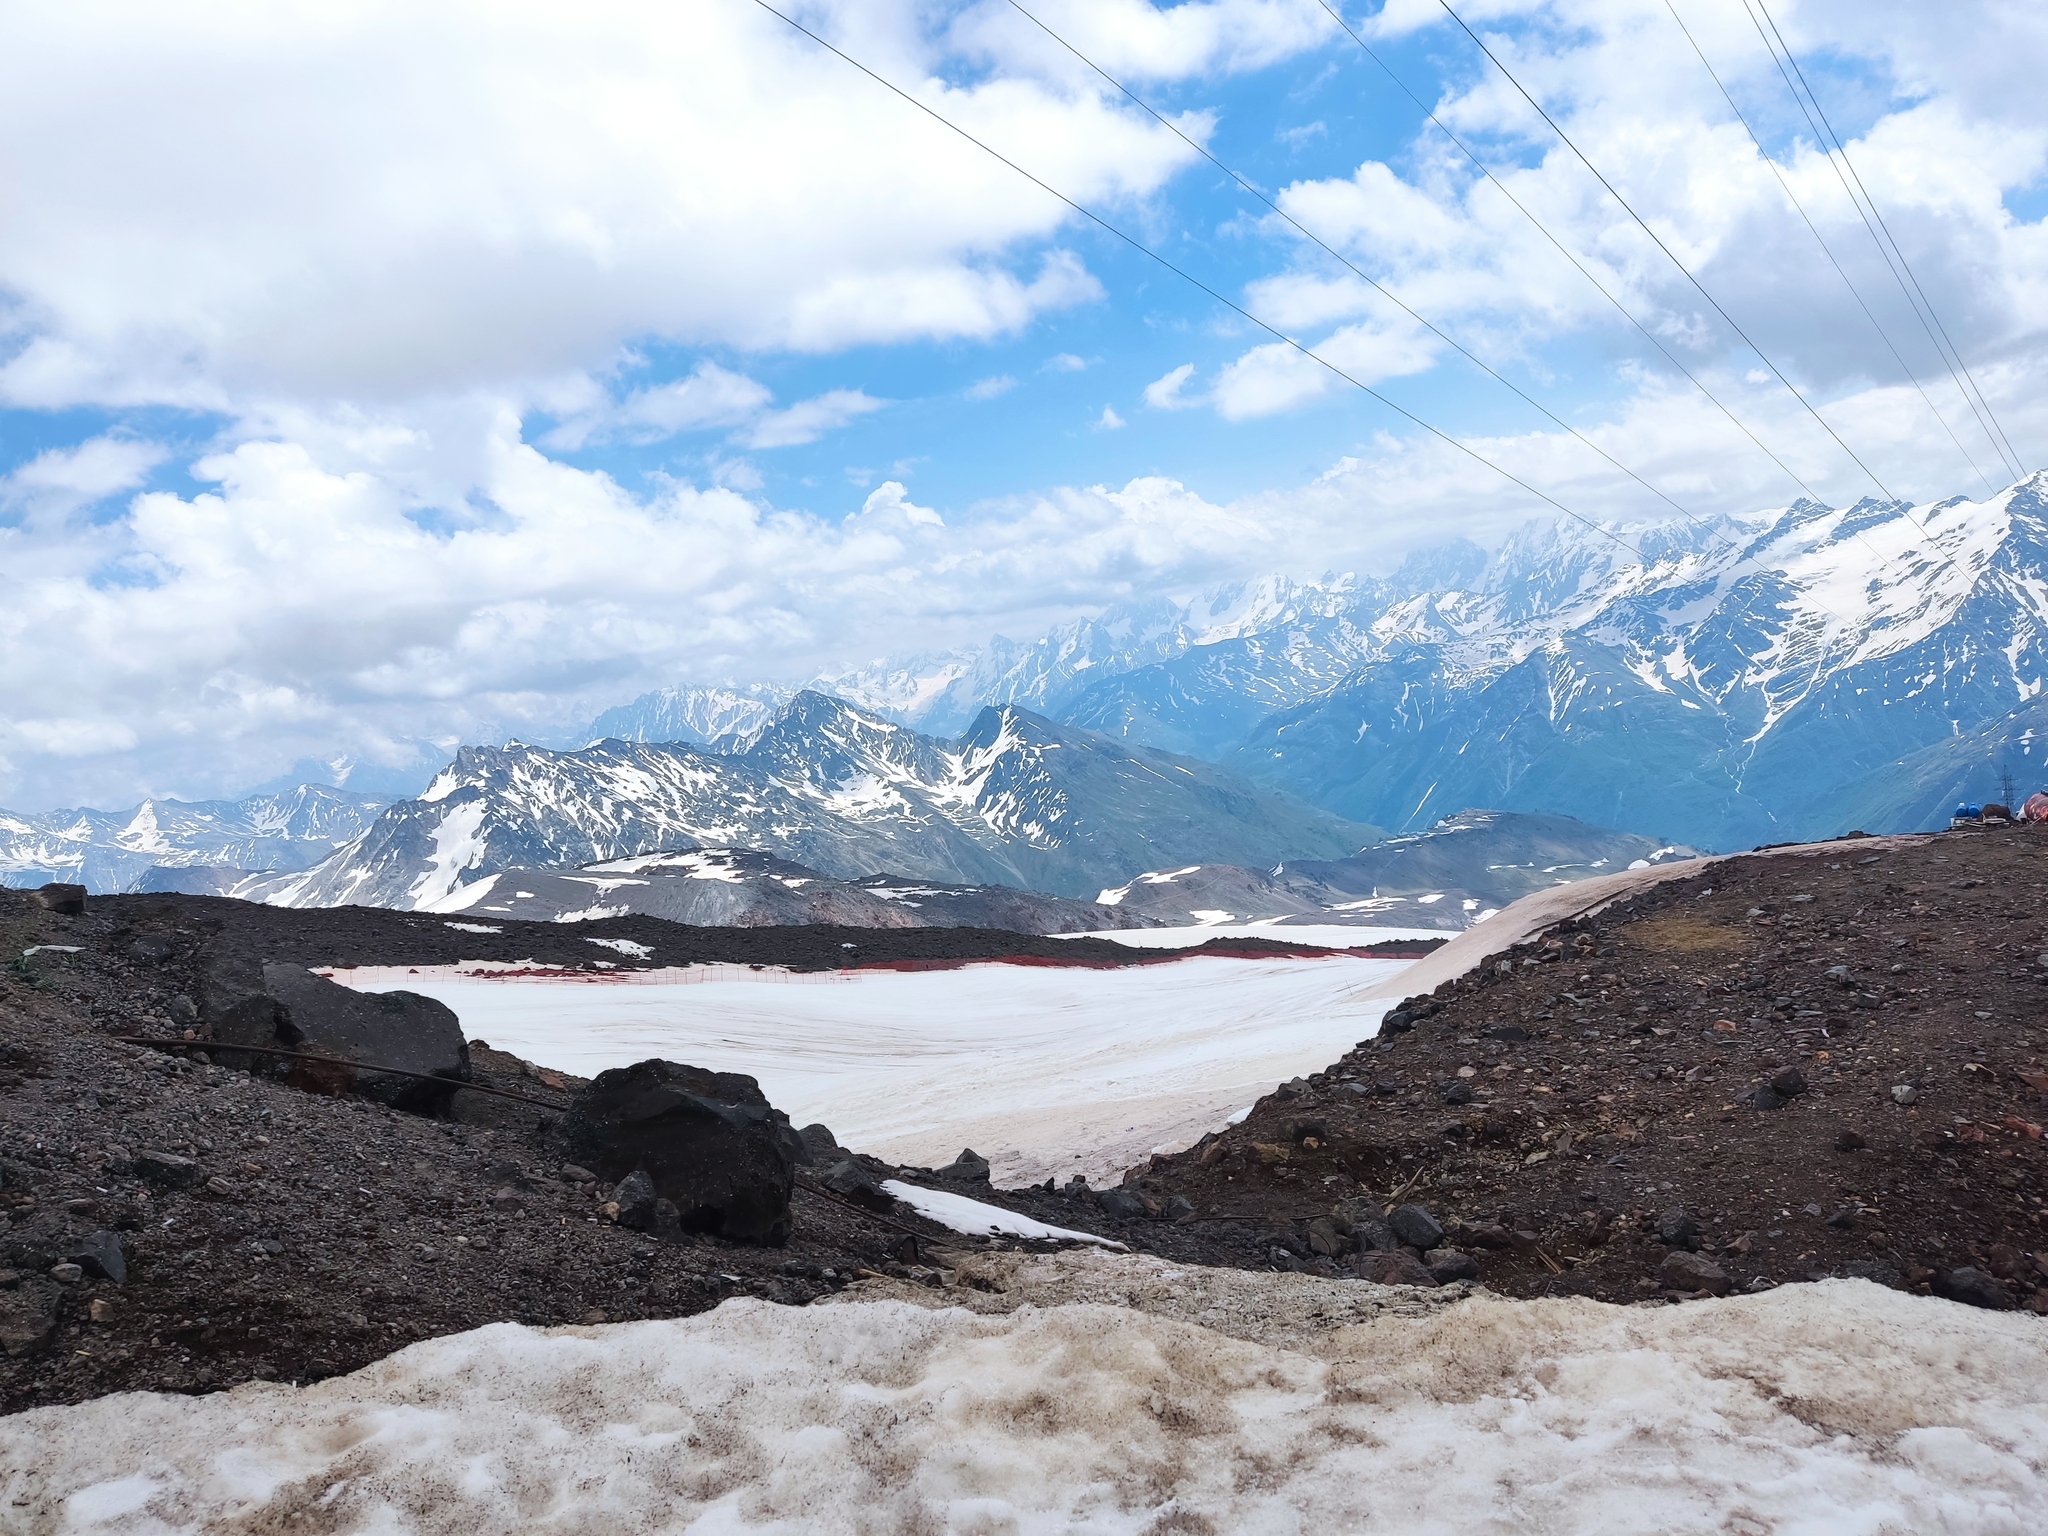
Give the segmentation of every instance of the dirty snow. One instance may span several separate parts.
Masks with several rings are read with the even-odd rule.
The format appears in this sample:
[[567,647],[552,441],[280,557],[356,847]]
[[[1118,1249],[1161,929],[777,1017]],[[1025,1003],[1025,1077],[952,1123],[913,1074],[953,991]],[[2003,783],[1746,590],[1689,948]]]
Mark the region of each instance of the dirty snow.
[[204,1398],[127,1394],[0,1420],[1,1494],[23,1528],[65,1533],[266,1530],[612,1533],[1176,1532],[1823,1533],[2032,1536],[2048,1503],[2048,1324],[1841,1281],[1786,1288],[1761,1296],[1654,1309],[1477,1296],[1449,1305],[1362,1283],[1178,1269],[1152,1259],[1085,1253],[1071,1267],[1033,1260],[1039,1282],[998,1297],[971,1290],[790,1309],[743,1299],[690,1319],[537,1331],[506,1323],[414,1346],[357,1373],[304,1388],[260,1383]]
[[1200,958],[1126,969],[979,964],[947,971],[796,973],[720,965],[582,980],[493,977],[491,967],[335,971],[334,979],[369,990],[403,988],[432,996],[455,1010],[467,1035],[581,1076],[655,1056],[756,1076],[770,1100],[801,1124],[822,1120],[846,1143],[897,1161],[936,1167],[968,1144],[990,1160],[1000,1182],[1116,1176],[1160,1146],[1186,1146],[1282,1081],[1318,1069],[1375,1031],[1406,962],[1342,956],[1320,959]]

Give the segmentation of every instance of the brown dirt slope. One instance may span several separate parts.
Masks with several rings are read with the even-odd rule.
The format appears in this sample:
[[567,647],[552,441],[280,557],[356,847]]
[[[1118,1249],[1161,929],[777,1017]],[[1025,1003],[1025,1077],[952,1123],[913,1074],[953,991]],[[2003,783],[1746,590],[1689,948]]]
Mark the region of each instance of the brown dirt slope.
[[2018,827],[1934,836],[1868,853],[1835,844],[1815,856],[1734,857],[1538,936],[1390,1015],[1391,1027],[1312,1078],[1262,1099],[1246,1121],[1184,1154],[1157,1158],[1130,1182],[1155,1198],[1178,1194],[1198,1207],[1192,1226],[1222,1212],[1251,1218],[1287,1265],[1342,1274],[1371,1263],[1306,1224],[1419,1202],[1450,1231],[1442,1246],[1468,1251],[1486,1285],[1518,1295],[1579,1293],[1620,1300],[1693,1286],[1666,1261],[1674,1246],[1696,1253],[1741,1288],[1842,1274],[2048,1311],[2048,1165],[2042,1135],[2048,1096],[2048,834]]

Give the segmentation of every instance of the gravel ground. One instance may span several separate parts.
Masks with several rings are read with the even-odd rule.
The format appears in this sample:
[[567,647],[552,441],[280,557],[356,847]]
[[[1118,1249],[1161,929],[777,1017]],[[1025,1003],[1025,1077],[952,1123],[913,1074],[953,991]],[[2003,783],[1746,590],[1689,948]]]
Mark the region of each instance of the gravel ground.
[[[1727,859],[1493,959],[1472,976],[1404,1005],[1411,1018],[1311,1077],[1260,1101],[1246,1121],[1184,1154],[1158,1158],[1136,1184],[1155,1198],[1179,1195],[1198,1209],[1263,1217],[1249,1243],[1281,1245],[1283,1263],[1336,1274],[1360,1264],[1355,1254],[1318,1255],[1310,1220],[1418,1203],[1448,1231],[1441,1246],[1468,1253],[1485,1285],[1514,1295],[1581,1294],[1616,1300],[1693,1292],[1700,1283],[1750,1288],[1838,1275],[2048,1312],[2048,1017],[2048,832],[2019,827],[1931,836],[1882,853]],[[1669,1261],[1674,1247],[1704,1259],[1722,1278]]]

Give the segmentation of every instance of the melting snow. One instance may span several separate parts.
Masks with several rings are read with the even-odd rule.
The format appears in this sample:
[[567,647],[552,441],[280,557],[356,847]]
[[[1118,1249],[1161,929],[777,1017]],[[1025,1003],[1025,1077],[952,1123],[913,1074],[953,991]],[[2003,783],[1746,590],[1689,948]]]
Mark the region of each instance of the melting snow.
[[645,958],[653,955],[653,949],[648,945],[625,939],[590,938],[584,942],[636,958]]
[[1028,1238],[1065,1240],[1122,1251],[1124,1245],[1098,1235],[1049,1225],[1012,1211],[950,1192],[933,1190],[896,1180],[885,1180],[881,1187],[924,1217],[963,1234],[983,1236],[998,1233]]
[[868,970],[803,974],[729,966],[581,981],[498,979],[433,970],[336,973],[335,980],[372,990],[403,988],[432,996],[454,1009],[467,1034],[583,1076],[657,1055],[757,1077],[769,1098],[798,1124],[821,1120],[849,1144],[898,1161],[935,1166],[969,1144],[989,1158],[1001,1182],[1020,1182],[1076,1172],[1113,1178],[1163,1143],[1187,1145],[1278,1083],[1321,1067],[1375,1029],[1391,998],[1362,996],[1412,962],[1355,958],[1250,960],[1210,957],[1120,969],[978,965],[933,973]]
[[454,930],[477,934],[498,934],[503,932],[502,927],[457,921],[445,921],[442,926]]
[[49,1532],[321,1529],[441,1535],[542,1529],[568,1536],[643,1530],[714,1532],[1316,1532],[1411,1536],[1418,1532],[1936,1532],[2032,1536],[2048,1503],[2048,1336],[2037,1318],[1989,1314],[1852,1281],[1793,1286],[1755,1297],[1644,1310],[1573,1300],[1519,1303],[1484,1295],[1437,1307],[1359,1282],[1177,1270],[1153,1260],[1087,1253],[1063,1265],[1084,1300],[1026,1306],[968,1291],[978,1311],[892,1299],[787,1308],[747,1298],[693,1318],[541,1331],[506,1323],[415,1345],[354,1374],[302,1388],[258,1383],[202,1398],[132,1393],[0,1420],[0,1460],[19,1519]]

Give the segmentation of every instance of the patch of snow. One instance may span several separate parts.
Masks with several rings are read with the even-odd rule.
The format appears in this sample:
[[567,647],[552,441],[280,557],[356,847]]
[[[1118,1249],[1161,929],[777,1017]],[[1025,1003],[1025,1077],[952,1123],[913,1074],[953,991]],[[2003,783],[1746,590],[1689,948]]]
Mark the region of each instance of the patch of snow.
[[427,907],[447,896],[459,883],[461,872],[480,863],[486,850],[478,835],[486,812],[486,803],[480,799],[457,806],[444,816],[433,832],[433,848],[428,868],[419,875],[407,892],[414,909]]
[[1125,1252],[1124,1245],[1095,1234],[1048,1225],[1026,1216],[951,1192],[933,1190],[895,1180],[885,1180],[880,1187],[923,1216],[958,1233],[973,1235],[1003,1234],[1029,1238],[1063,1240]]
[[949,971],[901,972],[877,969],[801,974],[724,965],[578,980],[492,979],[514,966],[336,971],[335,980],[369,991],[408,989],[434,997],[455,1011],[466,1033],[580,1076],[658,1056],[751,1075],[796,1124],[823,1121],[845,1142],[898,1162],[934,1166],[973,1144],[1004,1183],[1033,1182],[1055,1174],[1116,1177],[1160,1143],[1191,1144],[1229,1113],[1296,1075],[1318,1070],[1375,1030],[1392,998],[1364,997],[1414,962],[1353,957],[1318,959],[1209,957],[1115,969],[977,964]]
[[504,931],[501,927],[457,921],[446,921],[442,926],[454,930],[478,934],[499,934]]
[[590,938],[584,941],[590,944],[606,948],[635,958],[647,958],[654,952],[651,946],[625,939]]

